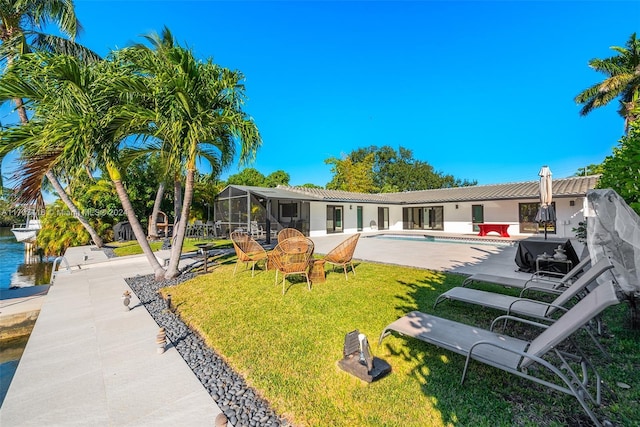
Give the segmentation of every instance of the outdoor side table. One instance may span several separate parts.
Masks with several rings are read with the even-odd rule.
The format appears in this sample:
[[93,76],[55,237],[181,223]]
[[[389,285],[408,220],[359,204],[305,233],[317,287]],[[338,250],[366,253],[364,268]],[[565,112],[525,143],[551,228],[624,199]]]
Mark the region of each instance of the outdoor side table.
[[310,281],[313,283],[322,283],[326,281],[325,272],[325,259],[316,259],[310,261]]
[[538,272],[543,271],[541,272],[547,271],[551,273],[558,273],[567,274],[573,267],[572,261],[568,259],[564,260],[559,260],[549,256],[540,255],[536,257],[536,271]]

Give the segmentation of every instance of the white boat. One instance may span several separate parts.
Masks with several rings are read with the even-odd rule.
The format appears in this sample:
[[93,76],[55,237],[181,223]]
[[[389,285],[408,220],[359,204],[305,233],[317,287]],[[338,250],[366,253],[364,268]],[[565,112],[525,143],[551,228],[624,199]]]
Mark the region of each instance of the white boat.
[[15,237],[18,242],[33,243],[37,236],[37,234],[41,227],[40,220],[38,219],[30,218],[28,215],[26,224],[14,225],[11,230]]

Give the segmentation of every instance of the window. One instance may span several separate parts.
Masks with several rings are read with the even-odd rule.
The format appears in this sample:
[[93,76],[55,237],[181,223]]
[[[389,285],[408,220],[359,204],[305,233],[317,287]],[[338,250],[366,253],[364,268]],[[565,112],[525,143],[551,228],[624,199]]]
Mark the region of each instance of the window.
[[[535,218],[540,206],[540,202],[536,202],[532,203],[519,203],[519,223],[520,233],[529,233],[536,234],[534,233],[544,232],[545,224],[536,222]],[[547,223],[547,233],[556,234],[556,221]],[[552,205],[555,211],[555,202],[552,202]]]
[[336,233],[343,232],[343,206],[338,206],[328,205],[326,213],[326,233]]
[[381,230],[385,230],[389,229],[389,208],[387,207],[379,207],[378,210],[378,229]]
[[433,207],[421,207],[403,208],[403,229],[444,230],[444,222],[443,218],[444,214],[444,210],[443,206],[437,206]]
[[281,203],[280,206],[280,217],[283,218],[297,218],[298,216],[298,207],[297,203],[293,202],[291,203]]

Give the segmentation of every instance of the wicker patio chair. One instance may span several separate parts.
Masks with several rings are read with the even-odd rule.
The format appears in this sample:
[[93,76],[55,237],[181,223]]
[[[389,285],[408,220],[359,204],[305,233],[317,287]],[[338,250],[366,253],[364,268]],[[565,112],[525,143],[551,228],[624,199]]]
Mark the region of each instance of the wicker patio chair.
[[284,228],[278,232],[277,239],[279,243],[292,237],[305,237],[303,233],[298,230],[294,228]]
[[353,256],[360,234],[360,233],[351,236],[346,239],[328,253],[324,258],[325,262],[332,264],[334,269],[336,265],[342,266],[344,271],[346,280],[348,280],[347,265],[350,265],[352,271],[355,277],[355,272],[352,261]]
[[254,275],[255,265],[262,260],[267,260],[267,252],[258,242],[249,235],[243,232],[235,231],[230,234],[237,257],[237,261],[234,270],[233,275],[235,275],[238,263],[242,262],[245,263],[245,268],[252,262],[252,278]]
[[284,296],[285,291],[285,280],[288,275],[296,274],[305,276],[309,291],[311,287],[309,275],[310,262],[312,258],[314,247],[313,241],[303,236],[304,237],[293,237],[280,241],[276,246],[269,254],[269,263],[276,270],[275,285],[278,281],[278,272],[283,273],[282,292]]

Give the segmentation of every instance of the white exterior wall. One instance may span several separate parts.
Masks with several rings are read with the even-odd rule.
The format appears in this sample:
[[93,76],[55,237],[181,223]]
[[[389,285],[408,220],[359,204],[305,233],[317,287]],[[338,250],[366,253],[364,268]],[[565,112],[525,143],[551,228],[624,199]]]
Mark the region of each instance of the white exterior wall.
[[[575,237],[575,233],[572,229],[578,227],[578,223],[585,220],[584,213],[584,204],[586,201],[586,197],[580,197],[576,198],[564,198],[555,200],[557,215],[556,228],[557,226],[557,235],[561,237]],[[570,201],[574,201],[574,206],[570,206]]]
[[[472,205],[483,205],[485,223],[503,223],[510,224],[508,231],[510,235],[530,235],[530,233],[520,233],[519,220],[519,203],[536,203],[538,199],[520,199],[518,200],[506,200],[471,202],[454,202],[431,204],[399,205],[380,205],[368,203],[336,202],[311,202],[310,237],[326,235],[326,205],[343,206],[343,234],[352,234],[357,232],[357,206],[363,206],[363,232],[377,231],[378,227],[372,228],[370,224],[372,220],[378,225],[378,207],[389,207],[389,231],[403,231],[402,208],[414,207],[443,206],[444,214],[444,232],[458,234],[475,234],[472,225]],[[584,197],[576,198],[560,198],[555,200],[557,220],[555,237],[575,237],[572,228],[577,227],[579,222],[584,220],[583,209]],[[574,201],[574,206],[570,206],[570,201]],[[428,230],[432,232],[439,232],[434,230]]]
[[[395,205],[380,205],[368,203],[338,202],[311,202],[310,237],[326,235],[326,206],[343,206],[343,234],[353,234],[358,232],[357,227],[357,206],[362,206],[363,210],[363,232],[378,231],[378,207],[389,207],[389,230],[402,230],[402,207]],[[372,221],[376,223],[375,227],[370,226]]]
[[312,202],[310,205],[310,230],[309,228],[310,237],[321,236],[326,235],[326,203]]

